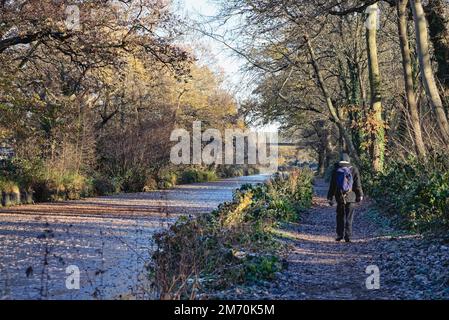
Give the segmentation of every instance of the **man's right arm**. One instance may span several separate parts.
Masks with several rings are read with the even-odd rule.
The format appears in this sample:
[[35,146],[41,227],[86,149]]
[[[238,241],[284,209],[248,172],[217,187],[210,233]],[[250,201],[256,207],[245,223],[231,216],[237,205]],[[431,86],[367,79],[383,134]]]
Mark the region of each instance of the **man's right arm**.
[[336,175],[335,170],[333,170],[330,182],[330,184],[328,193],[327,198],[329,201],[333,201],[333,197],[335,196],[336,190]]

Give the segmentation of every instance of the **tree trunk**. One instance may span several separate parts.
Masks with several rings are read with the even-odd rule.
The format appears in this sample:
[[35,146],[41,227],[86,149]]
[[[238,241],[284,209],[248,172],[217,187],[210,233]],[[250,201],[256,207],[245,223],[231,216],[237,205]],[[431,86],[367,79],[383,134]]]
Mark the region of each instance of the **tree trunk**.
[[[351,90],[351,96],[349,102],[349,104],[357,107],[357,109],[349,112],[349,118],[351,122],[358,124],[360,119],[362,115],[362,111],[363,107],[361,107],[360,88],[360,82],[358,78],[358,71],[356,65],[357,63],[352,62],[348,61],[348,65],[350,74]],[[362,136],[360,126],[356,126],[351,129],[351,133],[354,144],[358,154],[361,154],[362,148],[361,150]]]
[[320,176],[324,176],[326,170],[330,165],[330,159],[332,155],[331,138],[330,130],[326,124],[326,121],[321,120],[316,122],[315,129],[320,139],[319,148],[319,168],[318,172]]
[[409,0],[399,0],[397,5],[398,15],[398,27],[401,51],[403,60],[403,69],[405,85],[405,89],[407,98],[408,106],[416,152],[420,159],[426,159],[426,148],[423,140],[418,107],[414,87],[412,65],[411,52],[409,43],[407,21],[408,21],[407,8]]
[[430,55],[427,26],[427,22],[421,0],[411,0],[416,32],[417,51],[421,69],[422,79],[427,95],[428,95],[436,116],[439,129],[443,140],[447,147],[449,144],[449,124],[438,89],[432,69]]
[[334,106],[324,81],[324,78],[318,64],[316,56],[309,38],[306,34],[304,37],[311,59],[312,64],[318,80],[318,84],[322,92],[325,99],[328,110],[333,121],[334,121],[348,146],[348,150],[351,155],[358,163],[360,160],[353,143],[350,135],[341,121],[339,117],[336,109]]
[[378,4],[376,3],[367,8],[368,15],[366,35],[368,55],[369,75],[370,79],[371,97],[371,107],[372,115],[377,125],[375,130],[372,134],[372,161],[373,169],[377,172],[383,171],[384,164],[385,144],[385,129],[382,114],[382,105],[381,82],[380,72],[378,60],[377,41],[378,8]]
[[331,165],[332,155],[333,152],[331,136],[331,131],[329,127],[325,127],[326,143],[325,149],[326,151],[325,164],[326,170]]
[[323,177],[325,173],[326,168],[325,165],[325,157],[326,157],[324,148],[320,148],[319,152],[318,153],[318,168],[317,170],[318,176]]
[[444,90],[444,96],[449,97],[449,11],[449,6],[446,0],[431,0],[425,9],[427,14],[429,25],[430,40],[433,44],[435,55],[438,65],[437,76]]

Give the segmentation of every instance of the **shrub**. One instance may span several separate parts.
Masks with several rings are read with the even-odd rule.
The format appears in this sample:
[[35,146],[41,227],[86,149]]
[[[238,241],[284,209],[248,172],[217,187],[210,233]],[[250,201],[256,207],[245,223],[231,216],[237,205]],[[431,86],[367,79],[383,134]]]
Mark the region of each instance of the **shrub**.
[[218,178],[215,171],[210,170],[194,169],[187,169],[181,173],[181,175],[178,181],[180,183],[184,184],[205,182],[214,181],[218,180]]
[[41,161],[31,161],[16,157],[2,163],[0,170],[0,194],[3,189],[2,202],[8,205],[27,204],[33,203],[33,186],[44,177],[44,168]]
[[282,261],[276,256],[270,255],[268,256],[263,256],[259,257],[259,256],[249,258],[245,262],[246,279],[249,281],[255,281],[258,279],[273,279],[276,273],[282,270]]
[[69,173],[62,176],[62,182],[66,193],[65,198],[67,200],[76,200],[91,195],[93,191],[92,180],[89,179],[80,174],[76,173]]
[[243,176],[245,172],[244,173],[244,169],[242,166],[234,165],[221,165],[223,166],[219,166],[217,170],[218,175],[222,178],[229,178]]
[[0,190],[9,193],[19,193],[19,187],[17,183],[13,181],[0,178]]
[[89,179],[82,175],[76,172],[66,172],[62,173],[56,170],[48,170],[45,176],[34,182],[31,187],[34,190],[36,202],[40,202],[69,200],[76,200],[93,194],[94,190],[94,180]]
[[[210,214],[204,214],[192,219],[182,217],[168,230],[158,234],[154,237],[156,249],[153,255],[151,272],[156,287],[161,298],[168,299],[195,298],[199,292],[214,289],[224,288],[233,284],[272,278],[281,267],[281,257],[284,247],[274,235],[273,228],[281,222],[297,219],[298,209],[310,203],[312,199],[300,199],[301,196],[311,197],[311,173],[305,172],[295,172],[285,178],[276,177],[269,183],[255,186],[245,185],[235,192],[233,201],[224,203]],[[310,184],[309,187],[299,185],[303,183]]]
[[162,170],[158,175],[156,179],[157,181],[157,187],[160,189],[170,189],[176,186],[176,185],[178,181],[178,176],[176,172],[169,169],[165,169],[167,170]]
[[114,193],[119,193],[125,191],[124,186],[124,180],[122,177],[118,176],[111,178],[111,182],[114,187]]
[[408,229],[420,232],[446,230],[449,228],[449,171],[443,167],[430,166],[429,164],[424,164],[413,161],[406,163],[391,163],[382,175],[373,176],[372,183],[368,185],[370,195],[375,198],[378,204],[399,224]]
[[150,192],[158,189],[158,185],[157,181],[154,177],[150,176],[151,177],[148,177],[145,183],[145,185],[143,191],[146,192]]
[[0,194],[2,199],[1,200],[1,205],[5,206],[9,206],[13,205],[20,204],[20,193],[18,184],[16,182],[2,178],[0,178]]
[[34,192],[34,197],[36,202],[47,202],[52,200],[52,195],[55,191],[51,188],[47,182],[47,181],[42,180],[42,181],[35,182],[32,187],[33,187]]
[[138,169],[134,169],[132,170],[128,170],[123,176],[117,177],[116,178],[118,183],[121,187],[122,191],[127,192],[141,192],[145,186],[145,185],[147,174],[148,173],[143,170]]
[[116,192],[116,187],[112,179],[102,176],[98,176],[93,179],[93,188],[96,195],[102,196],[112,194]]
[[187,170],[183,172],[182,172],[181,176],[179,180],[180,183],[184,183],[185,184],[197,182],[199,179],[197,170],[191,169],[192,170]]
[[251,166],[249,167],[248,167],[245,173],[245,174],[249,176],[254,175],[260,174],[260,170],[258,168]]
[[214,181],[218,180],[218,179],[217,175],[215,171],[207,170],[202,172],[201,171],[200,180],[202,180],[198,182],[207,182]]

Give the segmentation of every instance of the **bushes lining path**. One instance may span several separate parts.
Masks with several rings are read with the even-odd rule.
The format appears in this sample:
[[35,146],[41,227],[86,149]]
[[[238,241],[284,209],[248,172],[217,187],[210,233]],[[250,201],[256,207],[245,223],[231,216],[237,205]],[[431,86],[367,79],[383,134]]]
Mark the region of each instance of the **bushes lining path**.
[[[432,239],[417,235],[402,233],[389,226],[388,221],[382,218],[370,203],[366,202],[357,208],[354,224],[354,242],[350,244],[334,242],[335,209],[328,206],[326,199],[327,184],[321,179],[315,182],[314,207],[305,215],[301,224],[291,224],[282,230],[286,241],[294,247],[288,259],[288,268],[277,274],[276,280],[248,287],[241,286],[217,293],[214,297],[218,298],[255,299],[421,299],[449,299],[449,244],[442,239]],[[368,265],[377,265],[380,269],[380,290],[367,291],[365,281],[368,276],[365,272]]]

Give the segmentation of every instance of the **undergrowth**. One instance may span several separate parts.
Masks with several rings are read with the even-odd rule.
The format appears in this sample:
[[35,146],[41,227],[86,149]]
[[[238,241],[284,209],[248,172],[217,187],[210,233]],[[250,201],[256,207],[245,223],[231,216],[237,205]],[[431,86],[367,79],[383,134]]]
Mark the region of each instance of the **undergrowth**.
[[151,276],[160,299],[195,299],[199,294],[208,290],[223,289],[232,285],[272,278],[282,267],[282,256],[286,249],[272,230],[282,222],[298,221],[300,213],[311,205],[313,174],[307,170],[291,172],[287,177],[278,175],[266,183],[255,186],[245,185],[235,192],[233,201],[222,204],[216,211],[193,218],[182,217],[167,230],[155,236],[156,249],[152,258]]
[[434,234],[449,231],[449,168],[443,164],[448,162],[444,159],[435,159],[426,163],[411,160],[406,163],[390,163],[384,173],[376,175],[369,175],[364,178],[367,191],[376,201],[379,208],[391,218],[395,225],[414,232],[430,232]]

